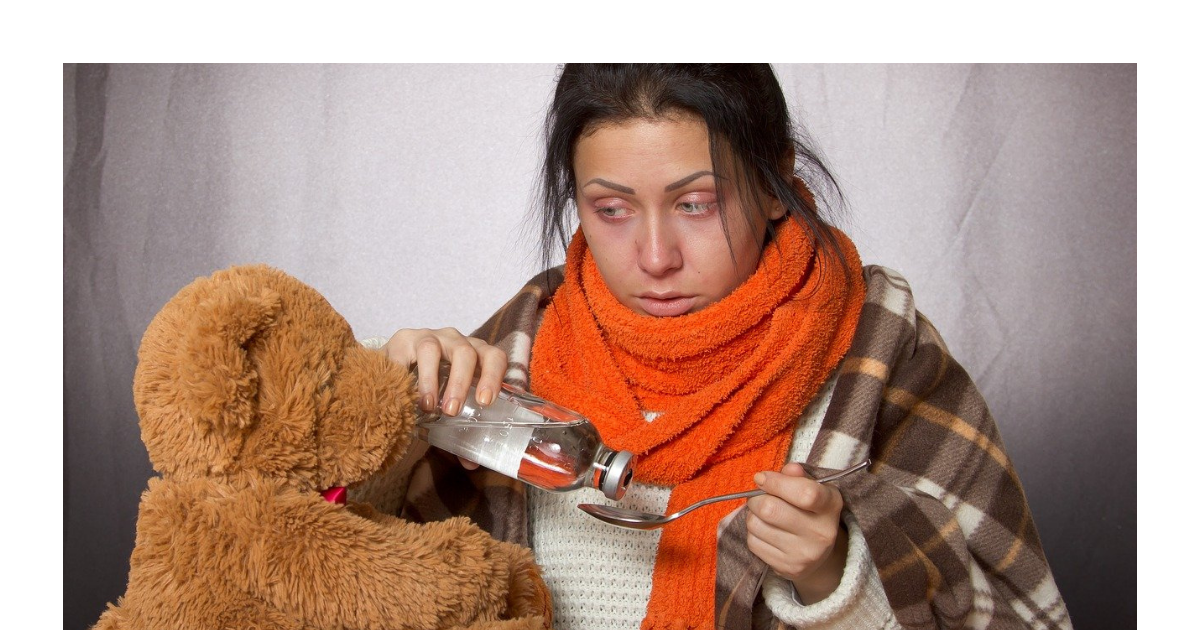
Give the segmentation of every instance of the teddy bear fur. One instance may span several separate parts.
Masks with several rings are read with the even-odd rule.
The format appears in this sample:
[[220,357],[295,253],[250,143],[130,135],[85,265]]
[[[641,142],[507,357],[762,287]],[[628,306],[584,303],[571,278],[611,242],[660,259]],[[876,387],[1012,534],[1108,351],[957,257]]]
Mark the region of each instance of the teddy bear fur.
[[155,316],[142,339],[134,381],[134,398],[143,439],[156,473],[142,495],[126,593],[103,613],[94,628],[102,630],[266,628],[309,629],[538,629],[550,627],[549,596],[529,550],[493,539],[464,518],[419,525],[379,512],[367,504],[329,502],[320,492],[359,483],[402,458],[415,429],[414,379],[409,371],[357,342],[349,325],[317,291],[277,269],[260,265],[230,268],[187,285]]

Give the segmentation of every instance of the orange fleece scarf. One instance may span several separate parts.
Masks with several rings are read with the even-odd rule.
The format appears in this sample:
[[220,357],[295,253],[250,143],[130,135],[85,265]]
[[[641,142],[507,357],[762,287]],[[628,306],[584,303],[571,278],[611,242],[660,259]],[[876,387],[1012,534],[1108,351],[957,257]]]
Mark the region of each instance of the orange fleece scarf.
[[[792,219],[782,221],[775,241],[765,248],[756,272],[728,296],[698,312],[670,318],[643,317],[618,302],[605,285],[581,233],[576,233],[568,248],[564,281],[546,311],[532,350],[531,385],[535,394],[585,414],[597,427],[606,445],[638,454],[635,476],[639,481],[672,487],[667,513],[709,496],[752,488],[755,472],[779,469],[785,461],[797,419],[850,346],[866,292],[855,247],[843,233],[835,232],[846,254],[850,273],[847,279],[835,257],[825,251],[815,257],[805,230]],[[652,591],[643,629],[715,628],[716,541],[719,521],[742,503],[725,501],[702,509],[664,528],[657,553]],[[661,412],[648,422],[643,411]]]

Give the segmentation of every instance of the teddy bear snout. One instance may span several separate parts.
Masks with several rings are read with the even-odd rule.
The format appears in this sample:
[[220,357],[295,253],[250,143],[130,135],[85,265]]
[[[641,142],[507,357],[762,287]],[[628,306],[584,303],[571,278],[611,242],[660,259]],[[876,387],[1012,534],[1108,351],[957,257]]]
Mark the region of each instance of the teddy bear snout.
[[328,412],[318,422],[318,457],[321,469],[329,475],[326,481],[331,485],[350,486],[389,466],[401,457],[410,443],[415,427],[415,379],[408,371],[379,353],[356,346],[347,349],[341,368],[333,382],[334,396]]

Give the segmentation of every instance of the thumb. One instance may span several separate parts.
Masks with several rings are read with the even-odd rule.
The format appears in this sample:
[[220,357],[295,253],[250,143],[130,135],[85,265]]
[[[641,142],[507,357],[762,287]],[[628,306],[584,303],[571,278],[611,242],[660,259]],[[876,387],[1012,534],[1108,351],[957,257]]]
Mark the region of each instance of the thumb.
[[808,476],[801,464],[794,462],[789,462],[783,466],[780,472],[785,475],[793,477],[806,477]]
[[761,471],[755,474],[753,478],[754,483],[761,489],[775,496],[783,497],[787,492],[787,488],[795,487],[792,479],[809,477],[799,463],[787,463],[778,471]]

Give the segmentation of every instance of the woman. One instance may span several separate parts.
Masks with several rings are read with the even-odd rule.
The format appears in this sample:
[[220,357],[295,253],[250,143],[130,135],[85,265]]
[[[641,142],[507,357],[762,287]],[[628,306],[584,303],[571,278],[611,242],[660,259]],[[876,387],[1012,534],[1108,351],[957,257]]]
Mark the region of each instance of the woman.
[[[566,245],[566,264],[538,276],[471,337],[452,330],[399,330],[383,347],[394,360],[416,367],[422,408],[456,414],[476,374],[478,403],[489,404],[503,379],[590,417],[608,445],[639,455],[637,481],[621,504],[663,513],[709,496],[759,486],[765,495],[704,509],[658,532],[620,530],[589,519],[574,504],[595,499],[529,490],[480,469],[471,473],[431,451],[409,490],[408,518],[440,518],[451,512],[468,513],[498,537],[532,545],[553,594],[558,628],[869,627],[1070,627],[1070,622],[1046,563],[1020,485],[979,393],[914,306],[905,280],[887,269],[862,266],[852,242],[824,220],[817,200],[837,199],[837,186],[814,152],[795,137],[782,92],[768,65],[565,65],[547,121],[542,193],[543,252]],[[842,468],[870,456],[872,468],[832,484],[818,485],[798,462],[818,468]],[[438,363],[452,364],[442,400],[436,400]],[[572,217],[580,228],[568,238]]]

